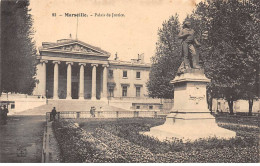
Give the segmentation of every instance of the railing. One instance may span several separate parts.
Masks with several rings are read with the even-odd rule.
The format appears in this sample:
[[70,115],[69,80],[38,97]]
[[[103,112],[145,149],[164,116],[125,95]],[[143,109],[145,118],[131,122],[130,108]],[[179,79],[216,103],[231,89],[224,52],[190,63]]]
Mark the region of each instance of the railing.
[[[90,112],[82,111],[78,112],[70,111],[58,112],[56,116],[56,119],[75,119],[98,118],[128,118],[143,117],[158,118],[162,118],[166,117],[166,114],[164,114],[158,111],[96,111],[94,115],[91,115]],[[50,112],[47,112],[46,115],[46,119],[47,121],[51,120]]]

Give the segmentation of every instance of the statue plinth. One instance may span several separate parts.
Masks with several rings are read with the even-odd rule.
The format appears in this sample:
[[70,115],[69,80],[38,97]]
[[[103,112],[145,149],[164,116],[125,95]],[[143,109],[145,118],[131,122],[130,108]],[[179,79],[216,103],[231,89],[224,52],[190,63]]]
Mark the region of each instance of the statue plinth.
[[166,117],[166,121],[163,125],[151,128],[149,132],[145,132],[141,134],[151,136],[157,138],[161,141],[166,140],[170,140],[174,137],[179,139],[183,139],[184,142],[188,140],[193,141],[200,138],[218,137],[219,138],[229,139],[235,137],[236,133],[232,131],[219,127],[215,121],[215,117],[211,115],[207,107],[206,88],[207,84],[211,81],[205,75],[203,69],[186,69],[182,74],[175,77],[171,82],[174,86],[174,106],[170,114]]

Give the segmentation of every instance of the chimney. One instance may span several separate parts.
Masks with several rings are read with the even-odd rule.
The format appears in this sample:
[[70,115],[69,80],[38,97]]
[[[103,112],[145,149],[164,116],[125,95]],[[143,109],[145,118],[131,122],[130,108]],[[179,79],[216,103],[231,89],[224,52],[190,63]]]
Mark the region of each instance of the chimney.
[[138,54],[138,60],[140,63],[144,63],[144,53],[140,54]]
[[117,52],[116,52],[114,60],[118,60]]

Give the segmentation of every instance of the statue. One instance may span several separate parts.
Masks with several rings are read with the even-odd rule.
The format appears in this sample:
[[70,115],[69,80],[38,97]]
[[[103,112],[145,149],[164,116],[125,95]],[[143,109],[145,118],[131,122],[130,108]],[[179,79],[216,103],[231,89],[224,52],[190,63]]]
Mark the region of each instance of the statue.
[[183,28],[178,37],[180,39],[182,39],[181,46],[181,53],[184,59],[179,69],[178,68],[178,73],[182,73],[187,69],[193,68],[196,69],[200,69],[198,53],[197,55],[196,50],[194,46],[196,46],[200,47],[200,43],[195,39],[194,34],[195,33],[193,29],[191,29],[191,22],[187,21],[185,21],[183,25]]

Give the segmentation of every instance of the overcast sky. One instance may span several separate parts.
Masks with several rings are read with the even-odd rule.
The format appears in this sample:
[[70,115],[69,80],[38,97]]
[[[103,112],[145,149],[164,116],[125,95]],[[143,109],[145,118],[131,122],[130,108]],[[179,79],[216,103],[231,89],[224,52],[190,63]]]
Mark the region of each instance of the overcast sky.
[[[123,60],[129,60],[137,57],[137,53],[144,53],[145,57],[145,62],[150,62],[150,57],[154,56],[155,52],[155,44],[158,38],[157,34],[158,28],[162,26],[163,21],[168,20],[170,16],[175,15],[175,13],[179,13],[180,20],[184,19],[186,15],[191,13],[195,6],[200,0],[87,0],[31,0],[30,6],[34,21],[34,28],[36,32],[34,36],[38,48],[42,42],[55,42],[59,39],[69,38],[69,34],[72,34],[72,39],[76,38],[77,17],[65,17],[65,13],[77,14],[78,13],[84,13],[88,15],[88,17],[80,17],[78,20],[78,40],[79,40],[100,48],[111,53],[111,59],[114,58],[114,54],[117,52],[120,59]],[[124,17],[95,17],[95,13],[106,14],[117,13],[124,14]],[[56,17],[52,17],[52,13],[56,13]]]

